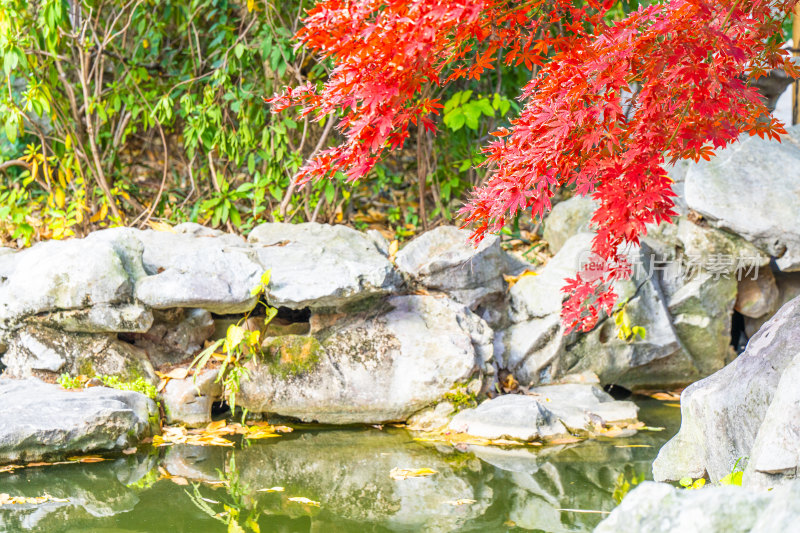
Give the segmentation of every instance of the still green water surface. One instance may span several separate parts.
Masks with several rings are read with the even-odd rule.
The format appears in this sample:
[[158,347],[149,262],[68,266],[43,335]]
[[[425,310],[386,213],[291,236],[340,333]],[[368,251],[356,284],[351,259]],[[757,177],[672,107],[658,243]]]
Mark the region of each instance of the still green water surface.
[[[640,432],[633,437],[549,447],[501,448],[466,446],[461,449],[418,442],[405,430],[352,429],[298,430],[285,437],[241,443],[234,448],[184,446],[141,449],[141,453],[93,464],[74,464],[22,469],[12,474],[0,472],[0,493],[32,497],[46,494],[69,501],[29,505],[0,505],[0,532],[212,532],[241,531],[207,513],[238,513],[238,524],[244,526],[249,515],[263,532],[498,531],[590,532],[606,513],[615,507],[614,489],[624,480],[651,478],[650,465],[661,445],[677,431],[680,421],[679,409],[649,399],[639,400],[641,421],[666,428],[661,432]],[[395,481],[388,476],[393,467],[436,469],[436,476]],[[293,497],[304,497],[319,503],[319,507],[288,500]],[[264,489],[284,486],[284,492],[265,493]]]

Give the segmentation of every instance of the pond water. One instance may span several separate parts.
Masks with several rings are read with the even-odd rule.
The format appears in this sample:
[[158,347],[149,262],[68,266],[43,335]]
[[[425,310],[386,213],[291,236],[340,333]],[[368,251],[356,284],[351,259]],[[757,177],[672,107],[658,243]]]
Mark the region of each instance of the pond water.
[[[665,427],[662,432],[643,431],[629,438],[544,447],[497,448],[466,446],[462,449],[416,441],[403,429],[299,429],[285,437],[240,443],[234,448],[178,445],[160,448],[144,447],[136,454],[100,462],[27,468],[0,474],[0,493],[33,498],[45,494],[65,501],[0,506],[0,532],[198,532],[253,531],[252,524],[262,532],[503,531],[589,532],[616,504],[614,492],[628,481],[651,477],[650,465],[661,445],[678,431],[680,409],[651,399],[638,399],[641,420],[651,426]],[[438,471],[434,476],[391,480],[389,472],[396,467],[412,469],[429,468]],[[300,496],[320,505],[289,500]],[[284,487],[282,492],[266,492],[272,487]]]

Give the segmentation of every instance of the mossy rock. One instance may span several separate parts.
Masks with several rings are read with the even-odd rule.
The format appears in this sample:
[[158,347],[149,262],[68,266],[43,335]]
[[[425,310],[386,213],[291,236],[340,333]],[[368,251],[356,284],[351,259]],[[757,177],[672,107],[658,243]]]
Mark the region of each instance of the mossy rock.
[[267,338],[262,345],[262,355],[272,373],[283,377],[294,376],[312,371],[319,364],[322,348],[318,340],[312,336],[292,335],[283,335],[283,336]]

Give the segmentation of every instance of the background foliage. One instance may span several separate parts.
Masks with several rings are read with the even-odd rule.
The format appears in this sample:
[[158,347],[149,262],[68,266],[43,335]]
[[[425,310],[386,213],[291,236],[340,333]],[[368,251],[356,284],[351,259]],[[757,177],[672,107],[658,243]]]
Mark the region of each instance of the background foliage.
[[[173,223],[193,221],[244,233],[261,221],[303,221],[342,222],[381,229],[389,238],[408,238],[420,229],[453,220],[468,191],[483,180],[486,171],[474,168],[483,158],[480,148],[489,138],[488,134],[520,110],[516,98],[536,65],[508,67],[500,62],[478,81],[462,79],[432,94],[446,104],[438,119],[439,135],[415,135],[354,187],[339,179],[322,181],[297,191],[290,182],[304,159],[338,141],[330,123],[293,119],[287,114],[272,115],[262,100],[287,85],[322,84],[331,67],[294,46],[293,37],[310,0],[0,0],[0,245],[25,246],[38,239],[70,237],[113,224],[144,225],[157,220]],[[639,4],[623,0],[608,15],[619,19]],[[518,223],[509,230],[519,236]]]
[[[70,237],[113,224],[143,225],[153,221],[195,221],[244,233],[261,221],[321,221],[380,227],[389,237],[406,238],[423,226],[452,220],[468,189],[483,178],[473,165],[481,160],[480,146],[490,132],[518,108],[514,99],[531,72],[525,68],[499,69],[494,77],[457,84],[438,95],[446,103],[441,136],[425,135],[409,142],[355,187],[344,186],[343,180],[324,181],[296,191],[290,181],[304,159],[337,141],[330,124],[271,114],[261,99],[287,85],[324,81],[330,67],[293,46],[292,38],[310,1],[152,0],[0,0],[0,174],[0,237],[3,245],[24,246],[38,239]],[[424,149],[426,166],[419,174],[417,149]]]

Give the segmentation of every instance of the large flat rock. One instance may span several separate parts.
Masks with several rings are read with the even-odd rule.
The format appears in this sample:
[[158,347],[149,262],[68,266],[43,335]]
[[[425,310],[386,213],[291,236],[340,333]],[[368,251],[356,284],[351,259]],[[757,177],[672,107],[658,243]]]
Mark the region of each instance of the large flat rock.
[[268,223],[255,227],[248,237],[250,245],[264,269],[272,269],[269,298],[272,305],[298,309],[309,307],[316,309],[335,308],[366,298],[394,291],[401,280],[385,253],[365,234],[345,226],[314,223],[292,224]]
[[590,434],[599,427],[636,421],[638,408],[633,402],[616,401],[597,386],[580,384],[565,384],[533,388],[528,395],[510,394],[485,401],[476,408],[463,410],[454,416],[448,427],[457,432],[490,439],[504,438],[525,441],[544,440],[562,437],[577,433]]
[[0,379],[0,403],[3,407],[0,411],[0,463],[61,458],[67,456],[100,451],[119,450],[137,444],[139,440],[152,434],[152,421],[157,419],[157,408],[153,401],[139,393],[99,387],[76,391],[68,391],[57,385],[35,380]]

